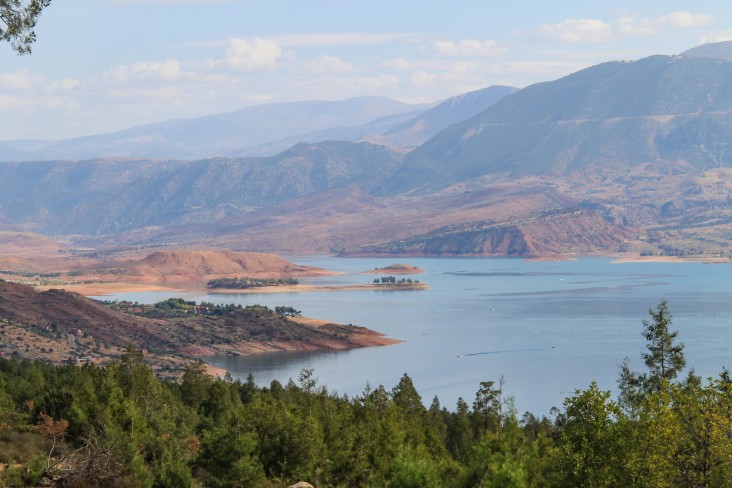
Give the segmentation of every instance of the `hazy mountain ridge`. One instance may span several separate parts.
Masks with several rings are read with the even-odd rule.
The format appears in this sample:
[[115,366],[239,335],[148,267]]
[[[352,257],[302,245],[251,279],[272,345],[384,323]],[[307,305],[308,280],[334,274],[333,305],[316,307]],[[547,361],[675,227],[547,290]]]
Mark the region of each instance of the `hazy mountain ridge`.
[[386,188],[379,190],[384,194],[414,191],[427,192],[454,183],[487,174],[504,173],[511,175],[542,174],[563,174],[580,171],[602,175],[620,174],[636,164],[663,159],[667,160],[686,159],[696,168],[708,168],[731,163],[730,136],[732,132],[732,62],[689,57],[652,56],[635,62],[610,62],[589,68],[552,82],[536,84],[502,100],[469,120],[453,125],[407,155],[402,166]]
[[494,85],[487,88],[470,92],[453,97],[422,113],[396,126],[380,135],[368,136],[365,140],[395,148],[411,149],[425,142],[446,128],[454,124],[467,119],[485,110],[503,98],[518,91],[517,88],[506,86]]
[[[693,56],[653,56],[633,62],[617,61],[588,68],[555,81],[537,84],[502,98],[487,109],[444,130],[405,156],[380,145],[335,141],[298,145],[269,158],[218,158],[196,161],[158,161],[118,160],[0,164],[0,212],[19,227],[48,233],[102,235],[83,242],[90,245],[141,244],[195,244],[254,251],[365,253],[524,255],[629,251],[652,253],[723,252],[732,242],[732,99],[732,62]],[[476,94],[466,94],[433,109],[435,113],[467,103]],[[427,111],[402,127],[423,126]]]
[[370,144],[332,141],[314,145],[300,144],[272,158],[212,159],[192,162],[182,161],[135,161],[101,160],[76,162],[0,163],[0,210],[9,219],[46,233],[81,234],[114,233],[149,226],[162,226],[214,220],[323,190],[351,185],[356,185],[369,191],[392,174],[398,163],[398,154],[384,147]]
[[687,56],[703,57],[707,58],[718,59],[729,61],[732,61],[732,41],[722,41],[724,42],[709,43],[690,49],[682,53],[682,55]]
[[429,105],[411,105],[382,97],[362,97],[339,101],[311,101],[265,104],[248,107],[230,112],[191,119],[180,119],[145,125],[124,130],[57,141],[0,141],[0,161],[60,159],[87,159],[113,156],[139,158],[194,159],[238,156],[270,156],[298,142],[314,142],[337,139],[357,140],[371,131],[384,131],[429,107]]

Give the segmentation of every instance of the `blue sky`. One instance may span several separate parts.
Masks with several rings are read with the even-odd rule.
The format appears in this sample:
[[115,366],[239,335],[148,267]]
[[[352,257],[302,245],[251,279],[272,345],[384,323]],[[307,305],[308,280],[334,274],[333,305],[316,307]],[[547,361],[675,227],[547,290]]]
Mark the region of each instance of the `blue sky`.
[[465,0],[54,0],[41,17],[36,30],[38,39],[31,56],[16,56],[7,44],[0,45],[0,136],[0,140],[66,138],[116,130],[142,124],[229,111],[253,104],[302,100],[336,100],[378,94],[411,103],[434,101],[495,84],[523,87],[538,82],[552,80],[594,64],[619,59],[632,60],[655,54],[676,54],[702,43],[732,40],[732,3],[725,0],[691,2],[646,0],[597,2],[585,0],[521,0],[500,2]]

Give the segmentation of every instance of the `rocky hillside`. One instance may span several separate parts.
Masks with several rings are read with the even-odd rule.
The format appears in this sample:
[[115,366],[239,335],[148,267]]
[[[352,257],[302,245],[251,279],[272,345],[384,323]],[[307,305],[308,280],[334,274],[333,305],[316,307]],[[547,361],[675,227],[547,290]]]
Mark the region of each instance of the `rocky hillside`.
[[405,155],[378,144],[334,141],[298,145],[269,158],[220,158],[195,161],[110,159],[72,162],[0,163],[0,208],[3,227],[64,236],[73,246],[98,248],[125,245],[206,246],[247,251],[351,253],[460,254],[536,256],[575,253],[631,251],[654,254],[724,255],[732,244],[732,189],[728,174],[732,164],[732,63],[719,59],[726,46],[705,46],[680,56],[652,56],[641,60],[603,63],[554,81],[532,85],[497,101],[484,98],[502,86],[454,98],[389,133],[394,136],[424,135],[456,119],[473,114],[481,104],[495,102],[488,108],[448,127]]
[[690,56],[724,60],[727,61],[732,61],[732,41],[722,41],[724,42],[709,43],[690,49],[681,54],[684,56]]
[[147,351],[147,359],[162,374],[175,374],[189,361],[202,354],[225,353],[250,353],[295,350],[344,349],[348,348],[391,344],[395,341],[362,327],[349,326],[282,316],[265,307],[224,307],[219,311],[204,307],[197,309],[187,302],[172,300],[179,308],[144,306],[125,302],[106,305],[63,290],[36,291],[29,286],[0,281],[0,353],[61,362],[72,356],[96,360],[107,360],[119,357],[129,344]]
[[503,99],[471,119],[452,126],[407,155],[396,174],[378,192],[382,194],[412,192],[427,193],[454,183],[485,175],[566,175],[579,172],[594,178],[613,178],[623,174],[636,165],[648,162],[665,161],[672,163],[683,160],[696,170],[732,165],[732,62],[685,56],[653,56],[634,62],[610,62],[586,69],[555,81],[533,85]]
[[45,233],[58,234],[108,234],[151,226],[166,226],[216,220],[317,192],[352,185],[371,191],[393,173],[399,163],[399,155],[385,147],[366,143],[334,142],[315,144],[301,144],[270,158],[216,159],[188,162],[177,161],[125,160],[59,161],[32,163],[0,163],[0,206],[8,219]]
[[372,135],[365,137],[366,141],[383,144],[396,149],[412,149],[422,144],[450,126],[470,118],[488,108],[503,98],[518,91],[518,88],[496,85],[453,97],[422,113],[396,126],[380,135]]

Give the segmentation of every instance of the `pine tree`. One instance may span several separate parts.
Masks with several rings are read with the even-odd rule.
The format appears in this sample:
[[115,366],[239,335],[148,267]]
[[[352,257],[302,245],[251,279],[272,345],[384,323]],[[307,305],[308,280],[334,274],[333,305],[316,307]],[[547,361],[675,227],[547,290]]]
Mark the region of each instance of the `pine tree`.
[[647,340],[646,351],[641,355],[648,369],[648,373],[640,373],[631,370],[627,357],[622,365],[618,381],[620,392],[620,402],[633,417],[643,400],[649,393],[661,391],[667,383],[673,381],[683,369],[686,364],[683,351],[684,343],[675,343],[679,331],[670,331],[672,316],[668,309],[667,303],[664,299],[655,309],[649,309],[650,320],[644,319],[642,323],[644,328],[643,337]]

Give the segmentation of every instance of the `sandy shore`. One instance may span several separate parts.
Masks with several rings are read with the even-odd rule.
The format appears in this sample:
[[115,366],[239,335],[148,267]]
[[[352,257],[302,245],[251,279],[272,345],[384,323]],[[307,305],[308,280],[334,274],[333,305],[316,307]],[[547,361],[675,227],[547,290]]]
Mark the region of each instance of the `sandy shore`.
[[218,378],[222,378],[228,371],[224,368],[219,367],[212,365],[208,363],[204,363],[206,368],[206,374]]
[[710,257],[706,256],[694,257],[658,256],[618,256],[613,258],[612,263],[632,263],[647,262],[670,263],[698,263],[719,264],[732,263],[732,260],[726,257]]
[[315,292],[358,291],[370,290],[379,291],[402,291],[425,290],[430,288],[425,284],[419,283],[408,286],[396,286],[388,285],[364,284],[337,286],[321,286],[301,284],[295,285],[267,286],[243,289],[215,288],[207,288],[203,282],[198,286],[191,286],[191,282],[179,287],[172,284],[166,286],[160,285],[118,282],[98,282],[100,283],[77,284],[60,284],[36,286],[36,290],[43,291],[50,289],[62,289],[80,294],[84,296],[102,296],[116,293],[135,292],[167,291],[185,293],[195,292],[202,293],[229,294],[263,294],[286,293]]
[[[320,319],[299,316],[289,318],[291,321],[317,329],[323,328],[335,332],[345,332],[350,335],[342,340],[336,340],[325,338],[312,342],[290,341],[278,341],[246,342],[229,344],[225,347],[215,346],[201,346],[189,348],[187,352],[192,356],[202,358],[211,355],[231,354],[241,356],[300,351],[312,351],[345,350],[366,347],[380,347],[398,344],[405,341],[388,337],[383,333],[362,327],[340,324]],[[226,374],[226,369],[206,363],[206,373],[220,378]]]
[[382,291],[401,291],[426,290],[430,288],[422,282],[415,285],[405,286],[395,286],[385,285],[367,284],[336,286],[321,286],[300,284],[296,285],[270,286],[242,289],[235,289],[221,288],[207,289],[208,293],[236,294],[285,293],[314,292],[357,291],[371,290]]

